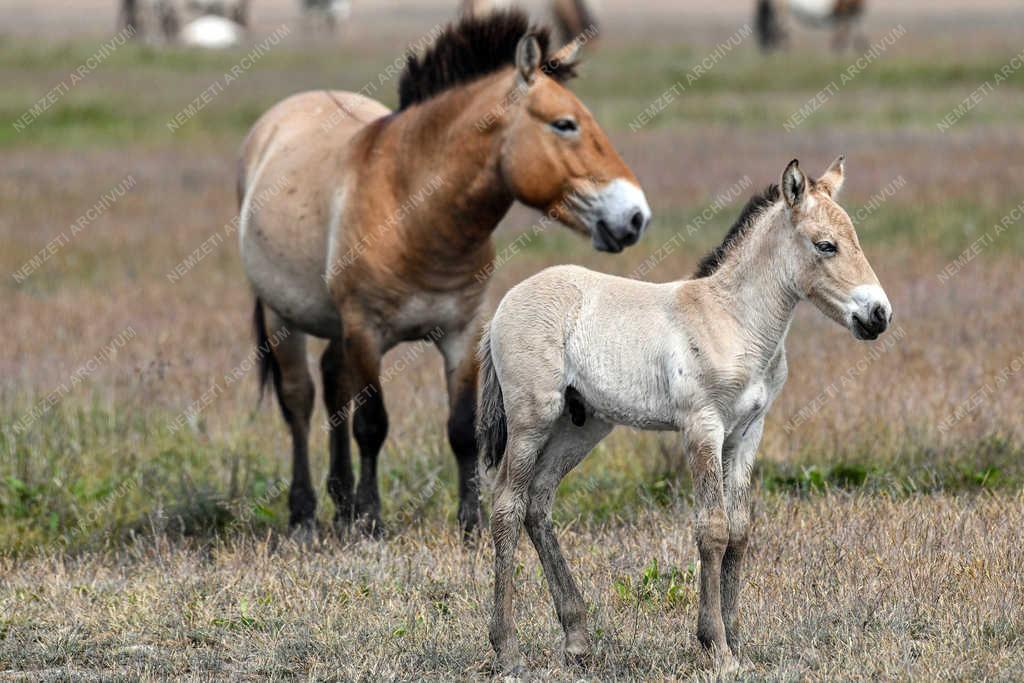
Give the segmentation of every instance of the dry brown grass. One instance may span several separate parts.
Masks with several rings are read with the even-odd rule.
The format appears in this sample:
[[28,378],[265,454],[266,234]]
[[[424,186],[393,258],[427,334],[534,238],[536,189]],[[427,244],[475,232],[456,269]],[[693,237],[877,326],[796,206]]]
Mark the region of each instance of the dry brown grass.
[[[346,680],[479,678],[488,675],[489,552],[464,553],[449,527],[425,523],[384,542],[326,543],[305,547],[275,536],[266,539],[240,535],[208,548],[157,536],[112,552],[1,563],[0,624],[0,676],[18,680],[209,678],[239,680],[300,678]],[[1024,673],[1024,499],[1019,496],[923,497],[897,502],[880,497],[827,495],[805,500],[772,497],[758,500],[743,609],[746,630],[741,678],[763,680],[912,679],[923,680],[1018,680]],[[560,634],[533,549],[524,541],[518,555],[522,564],[517,590],[519,629],[529,667],[546,680],[684,679],[707,672],[694,637],[696,564],[687,509],[673,508],[644,514],[631,524],[575,525],[559,533],[589,605],[595,655],[588,671],[563,668],[557,652]],[[672,590],[666,577],[672,567],[681,568]]]

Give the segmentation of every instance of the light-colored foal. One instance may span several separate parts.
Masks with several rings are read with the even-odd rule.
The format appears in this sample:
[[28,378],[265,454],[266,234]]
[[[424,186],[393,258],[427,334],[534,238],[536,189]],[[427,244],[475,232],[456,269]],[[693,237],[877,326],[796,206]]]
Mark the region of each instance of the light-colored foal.
[[539,555],[565,636],[566,656],[579,657],[588,651],[584,602],[562,554],[550,518],[556,485],[617,423],[641,429],[679,431],[692,476],[696,509],[695,535],[701,563],[697,638],[723,664],[734,665],[739,626],[737,605],[742,563],[748,539],[750,473],[768,409],[786,381],[787,368],[784,342],[798,302],[806,298],[859,339],[875,339],[890,323],[893,310],[862,250],[848,215],[834,200],[845,175],[842,156],[816,181],[804,176],[795,160],[783,171],[781,184],[752,199],[722,244],[703,261],[695,279],[655,284],[605,275],[574,266],[551,267],[514,287],[502,300],[482,341],[478,429],[484,467],[496,471],[491,529],[495,553],[495,605],[489,634],[501,669],[514,671],[522,667],[513,621],[513,555],[523,523]]

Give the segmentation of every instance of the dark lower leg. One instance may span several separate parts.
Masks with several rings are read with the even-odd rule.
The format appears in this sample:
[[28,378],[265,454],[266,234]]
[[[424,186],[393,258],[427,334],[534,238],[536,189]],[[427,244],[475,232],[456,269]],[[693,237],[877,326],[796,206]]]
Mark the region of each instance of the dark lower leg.
[[308,452],[309,428],[314,399],[314,389],[304,354],[304,343],[296,333],[288,340],[295,345],[283,344],[273,351],[275,358],[274,383],[279,405],[292,437],[292,479],[289,491],[289,523],[291,527],[311,525],[315,522],[316,498],[311,479]]
[[549,519],[544,511],[532,510],[527,514],[526,527],[529,536],[539,556],[554,603],[557,616],[565,634],[565,651],[568,656],[577,657],[585,654],[589,650],[586,633],[586,608],[581,594],[571,574]]
[[289,491],[289,526],[293,527],[312,524],[315,518],[316,502],[316,496],[311,480],[308,453],[308,419],[303,425],[301,419],[291,419],[290,426],[293,442],[293,476]]
[[377,460],[388,430],[388,420],[379,384],[374,384],[366,390],[370,397],[355,411],[353,427],[354,435],[360,450],[360,475],[355,499],[356,516],[367,525],[367,530],[375,533],[382,530],[380,511],[381,506],[377,478]]
[[478,454],[475,436],[475,409],[476,405],[475,390],[472,385],[462,388],[451,412],[447,427],[449,441],[458,464],[459,488],[459,499],[458,518],[464,541],[470,541],[480,522],[480,513],[479,492],[477,476],[477,460]]
[[738,600],[741,584],[742,566],[747,544],[747,539],[745,533],[742,537],[731,538],[722,559],[722,583],[721,587],[722,605],[722,613],[726,638],[730,648],[735,654],[739,650],[739,625]]
[[343,380],[344,362],[341,343],[333,340],[328,346],[321,360],[321,366],[324,388],[324,400],[329,428],[329,456],[330,464],[327,482],[327,489],[335,505],[335,524],[347,524],[352,521],[354,512],[353,497],[354,478],[350,452],[349,425],[349,402],[343,391]]

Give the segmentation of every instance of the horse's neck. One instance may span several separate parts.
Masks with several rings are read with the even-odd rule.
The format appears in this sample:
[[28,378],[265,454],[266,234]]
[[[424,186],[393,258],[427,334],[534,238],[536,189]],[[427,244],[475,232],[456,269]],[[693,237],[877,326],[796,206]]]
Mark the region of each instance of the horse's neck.
[[[393,137],[390,141],[401,156],[397,163],[390,164],[388,181],[396,204],[404,208],[398,225],[410,249],[430,247],[438,267],[465,264],[467,252],[490,250],[490,235],[511,206],[514,199],[503,182],[498,163],[498,148],[492,136],[484,133],[473,124],[487,113],[473,114],[491,106],[486,88],[455,88],[399,115],[381,135]],[[424,187],[432,188],[428,194],[420,191]]]
[[717,298],[737,322],[747,345],[756,352],[750,355],[765,363],[770,362],[784,341],[800,297],[792,280],[792,269],[786,255],[785,212],[780,206],[766,212],[756,225],[752,226],[750,234],[712,277]]

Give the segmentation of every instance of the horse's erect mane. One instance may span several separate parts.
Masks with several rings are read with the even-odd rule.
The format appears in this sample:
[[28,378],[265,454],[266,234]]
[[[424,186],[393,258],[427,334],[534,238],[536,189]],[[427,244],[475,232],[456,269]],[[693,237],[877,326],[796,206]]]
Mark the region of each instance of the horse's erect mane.
[[531,26],[526,12],[517,8],[493,12],[484,17],[469,16],[448,25],[431,45],[421,55],[409,54],[399,84],[399,110],[405,109],[458,85],[466,83],[497,71],[504,67],[514,64],[517,44],[523,36],[529,34],[535,37],[541,49],[541,69],[549,76],[563,83],[575,75],[574,64],[552,60],[549,50],[551,38],[547,27]]
[[736,221],[729,230],[721,244],[708,253],[701,261],[693,278],[703,278],[711,275],[721,266],[729,252],[749,234],[751,229],[763,212],[776,203],[781,197],[779,186],[771,183],[761,194],[756,194],[750,198]]

